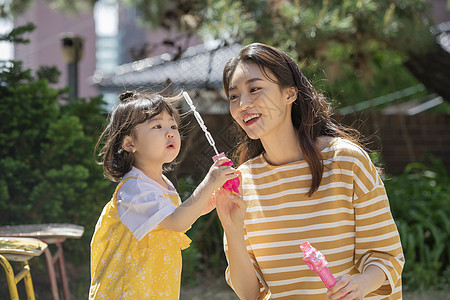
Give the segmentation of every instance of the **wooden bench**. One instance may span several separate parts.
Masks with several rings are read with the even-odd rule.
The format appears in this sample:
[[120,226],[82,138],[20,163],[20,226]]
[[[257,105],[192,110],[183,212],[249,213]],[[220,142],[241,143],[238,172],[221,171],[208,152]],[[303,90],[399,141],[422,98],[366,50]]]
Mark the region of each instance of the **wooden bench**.
[[[30,238],[0,237],[0,263],[5,271],[10,298],[12,300],[19,300],[17,285],[23,278],[28,300],[34,300],[35,298],[30,269],[28,262],[30,259],[36,256],[40,256],[47,248],[47,244],[37,239]],[[22,268],[16,274],[10,262],[20,262]]]
[[62,286],[65,300],[70,300],[70,292],[68,284],[65,263],[63,253],[62,243],[68,238],[80,238],[84,232],[84,227],[75,224],[55,223],[49,224],[14,225],[8,226],[0,226],[0,236],[7,237],[19,237],[36,238],[47,244],[54,244],[56,247],[56,251],[53,256],[48,246],[44,249],[53,300],[59,300],[59,295],[54,266],[57,261],[58,263]]

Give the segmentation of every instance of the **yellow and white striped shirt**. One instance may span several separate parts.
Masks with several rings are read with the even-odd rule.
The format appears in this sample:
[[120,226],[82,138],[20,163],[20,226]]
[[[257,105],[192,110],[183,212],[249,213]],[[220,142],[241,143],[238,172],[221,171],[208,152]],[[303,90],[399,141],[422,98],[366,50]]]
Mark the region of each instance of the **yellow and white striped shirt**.
[[[402,299],[401,274],[405,262],[398,232],[391,214],[384,186],[367,153],[358,146],[342,138],[334,138],[328,146],[321,152],[324,164],[323,178],[317,191],[310,197],[306,196],[311,184],[311,173],[306,161],[300,161],[278,166],[271,165],[260,155],[239,166],[243,177],[243,199],[248,204],[244,224],[247,249],[261,283],[261,298],[268,297],[275,299],[326,299],[326,289],[319,276],[308,268],[302,259],[303,255],[299,247],[303,242],[308,241],[326,257],[330,271],[335,277],[346,274],[354,275],[360,273],[370,265],[376,265],[385,272],[387,280],[378,290],[368,295],[365,299]],[[227,282],[230,283],[228,267],[226,273]],[[224,240],[225,252],[227,252],[226,238]]]

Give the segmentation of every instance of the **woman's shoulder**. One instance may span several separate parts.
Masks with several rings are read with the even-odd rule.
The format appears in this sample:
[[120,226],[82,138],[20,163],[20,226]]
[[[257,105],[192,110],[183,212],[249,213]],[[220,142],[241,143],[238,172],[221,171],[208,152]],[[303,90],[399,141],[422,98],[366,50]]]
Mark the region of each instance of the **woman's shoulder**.
[[339,162],[339,167],[350,169],[354,171],[359,170],[373,174],[377,173],[377,169],[369,155],[367,151],[361,146],[347,139],[336,138],[330,147],[330,152],[324,154],[324,160],[330,163],[335,162]]
[[351,157],[355,159],[362,160],[370,159],[368,153],[362,147],[362,146],[350,140],[343,138],[334,138],[331,142],[329,146],[323,151],[326,156],[342,156]]

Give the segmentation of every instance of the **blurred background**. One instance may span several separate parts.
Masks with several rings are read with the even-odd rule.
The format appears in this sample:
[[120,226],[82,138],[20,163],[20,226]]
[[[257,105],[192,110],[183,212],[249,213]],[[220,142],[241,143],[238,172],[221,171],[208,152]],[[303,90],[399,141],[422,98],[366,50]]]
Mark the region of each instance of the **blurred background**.
[[[450,130],[450,0],[400,0],[390,1],[346,0],[340,1],[232,0],[77,0],[0,0],[0,170],[0,225],[67,223],[82,225],[85,229],[82,239],[68,239],[63,245],[71,296],[75,299],[87,299],[90,278],[89,263],[89,243],[97,220],[103,207],[111,198],[115,185],[104,178],[101,166],[96,165],[93,149],[111,111],[118,102],[118,95],[127,89],[163,91],[169,94],[188,91],[216,142],[218,150],[231,154],[235,143],[234,123],[230,116],[221,81],[224,64],[239,52],[240,48],[252,42],[262,42],[282,49],[292,56],[315,87],[333,101],[336,119],[364,133],[373,161],[384,170],[384,180],[394,217],[399,229],[407,261],[403,275],[405,299],[449,299],[450,257]],[[183,254],[182,299],[236,299],[224,283],[225,260],[222,247],[222,228],[214,212],[200,218],[188,233],[193,243]],[[183,143],[177,167],[168,175],[176,185],[182,199],[186,199],[208,170],[214,153],[184,102],[178,106],[184,114],[182,123]],[[51,298],[45,261],[40,257],[30,261],[37,300]],[[8,295],[4,273],[0,277],[0,295]]]

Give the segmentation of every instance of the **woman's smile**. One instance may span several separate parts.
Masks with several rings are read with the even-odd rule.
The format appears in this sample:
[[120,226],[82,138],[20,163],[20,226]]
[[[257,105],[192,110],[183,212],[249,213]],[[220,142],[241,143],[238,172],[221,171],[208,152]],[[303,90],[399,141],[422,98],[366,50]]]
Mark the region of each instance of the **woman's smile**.
[[245,125],[249,126],[255,123],[259,120],[262,115],[263,114],[257,113],[246,113],[242,118],[243,121]]

